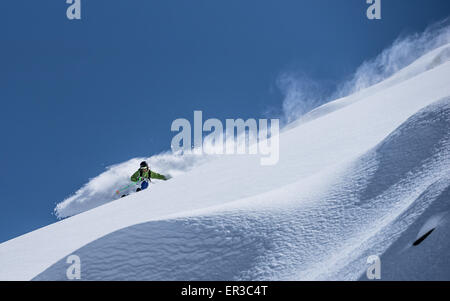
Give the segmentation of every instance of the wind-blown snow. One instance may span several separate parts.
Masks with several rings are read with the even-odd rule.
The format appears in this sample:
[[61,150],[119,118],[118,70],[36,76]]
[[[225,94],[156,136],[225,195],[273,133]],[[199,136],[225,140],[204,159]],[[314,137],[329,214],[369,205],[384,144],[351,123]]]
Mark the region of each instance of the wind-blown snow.
[[[285,129],[294,127],[301,123],[321,116],[364,98],[381,90],[406,80],[435,67],[450,59],[450,31],[449,18],[431,26],[422,33],[418,33],[399,38],[388,48],[374,59],[364,62],[357,70],[350,80],[341,84],[339,89],[328,96],[323,91],[319,83],[311,80],[304,76],[296,76],[291,73],[283,73],[278,80],[278,85],[285,95],[283,103],[284,121],[291,123]],[[151,168],[160,173],[176,176],[204,163],[212,158],[211,156],[190,154],[176,155],[167,152],[147,158],[134,158],[125,162],[108,167],[106,171],[91,180],[72,195],[56,205],[54,212],[57,218],[65,218],[91,209],[109,202],[118,198],[114,191],[130,184],[130,175],[137,169],[140,161],[145,160],[149,161]],[[339,98],[339,99],[314,109],[322,103]],[[134,191],[136,187],[131,187],[125,193]],[[342,97],[350,94],[350,97]],[[298,121],[292,122],[300,117]],[[159,181],[154,181],[155,185]]]
[[[363,62],[348,80],[337,84],[335,90],[328,91],[324,90],[323,83],[316,81],[297,70],[284,72],[279,76],[278,86],[284,96],[282,107],[283,111],[282,120],[286,123],[290,123],[300,118],[304,119],[304,115],[322,104],[363,91],[367,93],[372,93],[367,89],[395,75],[395,77],[384,84],[394,84],[412,77],[439,64],[444,60],[448,59],[450,52],[448,48],[439,55],[430,55],[431,61],[420,59],[421,66],[407,67],[423,56],[441,47],[450,43],[450,17],[429,26],[423,33],[415,33],[397,38],[391,45],[375,58]],[[344,103],[334,101],[327,106],[320,106],[319,111],[309,115],[306,119],[344,105]]]
[[[280,160],[276,166],[261,166],[258,156],[227,156],[211,158],[198,165],[194,161],[185,169],[169,160],[166,166],[157,166],[160,159],[148,159],[155,170],[184,170],[169,181],[160,182],[146,190],[78,214],[43,228],[0,244],[0,280],[66,280],[66,260],[72,253],[81,257],[82,280],[351,280],[364,279],[367,256],[380,255],[382,264],[382,279],[450,279],[448,227],[450,168],[450,63],[448,53],[450,44],[435,49],[387,79],[371,87],[328,104],[326,109],[318,108],[315,116],[285,128],[280,135]],[[89,196],[98,196],[97,187],[124,172],[128,176],[140,159],[106,171],[113,173],[77,194],[89,205]],[[413,242],[432,226],[436,228],[420,245],[412,246]],[[62,210],[77,212],[77,205],[71,208],[74,198]]]

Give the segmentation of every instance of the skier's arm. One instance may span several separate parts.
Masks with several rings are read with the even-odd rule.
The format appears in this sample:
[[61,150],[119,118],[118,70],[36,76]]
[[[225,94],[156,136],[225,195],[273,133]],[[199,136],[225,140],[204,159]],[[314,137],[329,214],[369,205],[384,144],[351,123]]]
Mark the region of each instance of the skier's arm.
[[139,170],[135,172],[131,177],[131,181],[134,182],[138,182],[139,180],[140,175]]
[[167,179],[167,177],[158,173],[151,171],[151,173],[150,177],[154,179],[168,180]]

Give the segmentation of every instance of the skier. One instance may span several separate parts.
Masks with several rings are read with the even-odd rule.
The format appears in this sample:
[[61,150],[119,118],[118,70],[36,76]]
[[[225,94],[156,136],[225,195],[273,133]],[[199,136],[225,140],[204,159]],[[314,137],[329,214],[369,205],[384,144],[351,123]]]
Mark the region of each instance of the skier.
[[152,171],[150,169],[146,161],[144,161],[140,163],[140,167],[131,177],[131,181],[136,182],[141,182],[141,187],[137,188],[136,192],[138,192],[147,188],[149,184],[147,182],[151,182],[151,178],[156,179],[166,180],[169,179],[165,176]]

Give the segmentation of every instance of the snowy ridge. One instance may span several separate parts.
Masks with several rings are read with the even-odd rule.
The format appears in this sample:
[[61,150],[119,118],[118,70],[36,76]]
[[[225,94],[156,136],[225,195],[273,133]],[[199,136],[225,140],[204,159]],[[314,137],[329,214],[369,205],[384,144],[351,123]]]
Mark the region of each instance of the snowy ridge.
[[291,128],[301,123],[315,119],[351,104],[377,92],[386,89],[436,67],[450,60],[450,44],[446,44],[433,50],[426,54],[418,60],[407,66],[385,80],[381,82],[346,97],[340,98],[334,101],[325,104],[309,112],[288,126],[287,128]]
[[[322,116],[388,88],[436,67],[449,60],[450,52],[450,20],[448,18],[434,24],[421,33],[413,34],[399,38],[379,55],[373,59],[365,61],[356,71],[351,79],[341,84],[339,89],[330,96],[327,100],[335,100],[312,111],[285,127],[285,131],[302,123]],[[54,213],[59,218],[63,218],[77,214],[104,204],[118,197],[113,192],[119,187],[123,187],[129,184],[129,174],[134,172],[139,161],[146,159],[154,170],[173,176],[177,176],[212,159],[211,156],[186,154],[181,157],[167,152],[147,158],[136,158],[110,167],[102,174],[92,179],[83,187],[55,207]],[[321,84],[305,79],[300,81],[287,75],[286,79],[288,85],[282,89],[287,98],[283,101],[284,117],[287,121],[294,120],[321,102],[319,94],[322,89]],[[207,142],[205,147],[211,147]]]
[[[445,99],[415,115],[373,150],[361,158],[345,173],[335,177],[337,189],[323,193],[329,197],[313,204],[306,202],[286,204],[283,209],[270,209],[270,204],[261,204],[258,199],[268,199],[279,204],[288,197],[293,198],[303,192],[300,183],[278,190],[267,195],[240,201],[240,205],[254,207],[250,214],[231,204],[211,215],[145,223],[123,229],[96,241],[76,251],[87,263],[86,278],[95,280],[104,279],[118,280],[123,279],[215,280],[296,279],[308,280],[321,279],[334,279],[355,280],[364,268],[365,253],[374,251],[375,244],[379,255],[414,218],[424,210],[434,198],[421,205],[421,210],[415,210],[401,217],[402,225],[392,225],[393,221],[435,183],[436,179],[444,179],[450,162],[449,145],[450,121],[450,99]],[[439,158],[429,158],[407,161],[401,166],[393,164],[404,156],[400,151],[407,146],[417,146],[409,154],[422,156],[424,149],[436,153]],[[64,279],[66,262],[61,260],[34,280]],[[419,144],[414,144],[414,140],[420,141],[430,134],[433,138],[425,148]],[[385,190],[383,186],[395,185],[381,194],[372,189]],[[403,174],[410,172],[412,179],[403,179]],[[364,249],[347,247],[357,246],[363,242]],[[332,271],[323,267],[343,268]],[[378,236],[383,239],[379,242],[371,236]],[[373,189],[368,184],[379,183]],[[104,259],[111,264],[105,268]],[[391,179],[385,179],[385,175],[392,175]],[[386,235],[387,230],[395,233]],[[336,218],[336,212],[342,213]]]
[[[433,224],[439,226],[420,246],[410,247],[410,239],[414,241],[429,217],[448,210],[448,171],[450,167],[450,65],[446,46],[410,65],[412,76],[403,76],[392,85],[387,81],[347,98],[352,100],[347,105],[285,130],[280,134],[280,162],[274,166],[261,166],[256,156],[228,156],[216,158],[142,192],[101,206],[0,244],[0,280],[34,280],[65,279],[65,257],[76,253],[82,260],[84,280],[102,279],[179,280],[262,279],[279,280],[336,279],[357,280],[364,272],[366,255],[378,254],[386,261],[396,262],[399,256],[415,258],[419,262],[421,248],[433,240],[441,257],[448,252],[446,215]],[[386,278],[417,279],[428,269],[420,266],[403,274],[393,271],[384,272]],[[435,272],[442,279],[450,279],[448,264]],[[412,262],[399,261],[395,268],[401,270]],[[429,61],[441,63],[423,69]]]

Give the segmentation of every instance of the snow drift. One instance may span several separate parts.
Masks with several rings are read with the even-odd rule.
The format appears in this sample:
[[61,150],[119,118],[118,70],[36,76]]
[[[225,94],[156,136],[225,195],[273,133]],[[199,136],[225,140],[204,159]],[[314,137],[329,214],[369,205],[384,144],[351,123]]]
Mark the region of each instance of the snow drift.
[[[449,246],[450,132],[450,44],[445,44],[428,53],[382,82],[318,108],[284,129],[280,136],[280,160],[276,166],[261,166],[258,156],[224,156],[205,161],[179,174],[169,181],[159,183],[148,190],[82,212],[76,203],[81,195],[86,205],[90,198],[99,196],[95,186],[85,188],[65,204],[68,213],[81,213],[35,231],[0,244],[0,280],[66,280],[67,256],[75,254],[81,258],[82,280],[365,280],[366,259],[370,255],[380,255],[382,264],[382,279],[408,280],[425,279],[450,280]],[[108,170],[116,177],[121,167]],[[413,243],[432,230],[418,245]],[[138,161],[126,163],[135,166]]]

